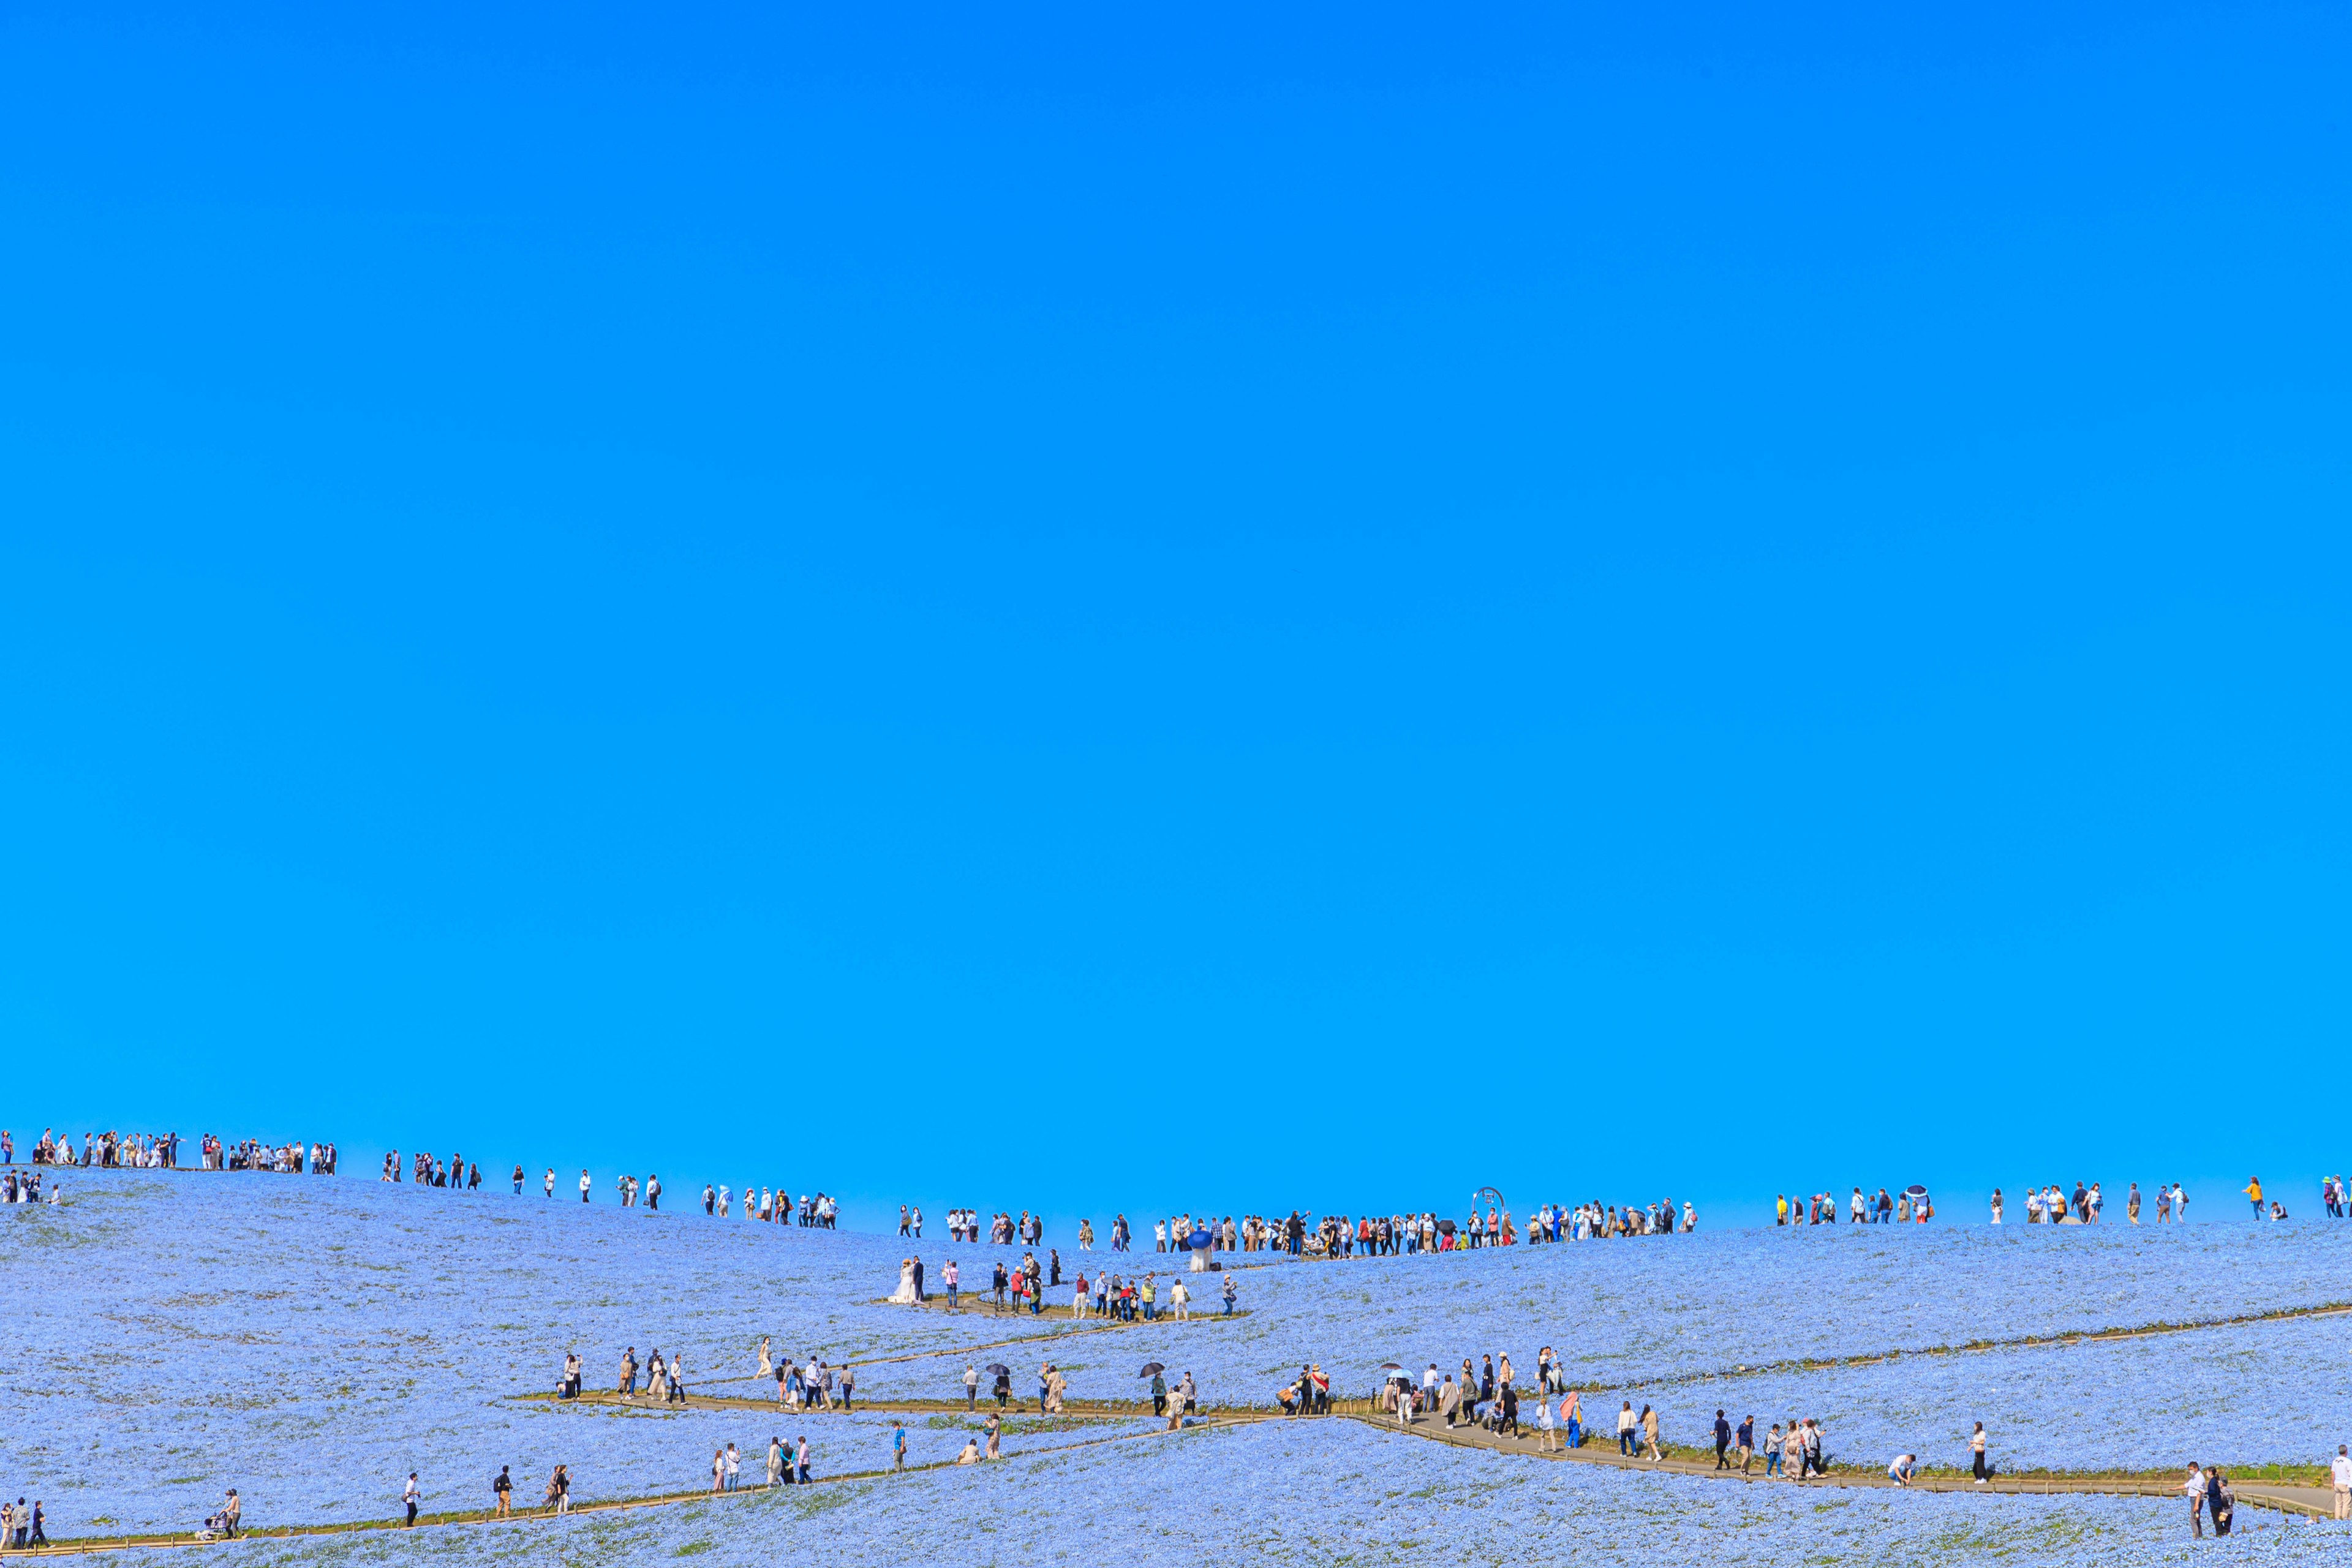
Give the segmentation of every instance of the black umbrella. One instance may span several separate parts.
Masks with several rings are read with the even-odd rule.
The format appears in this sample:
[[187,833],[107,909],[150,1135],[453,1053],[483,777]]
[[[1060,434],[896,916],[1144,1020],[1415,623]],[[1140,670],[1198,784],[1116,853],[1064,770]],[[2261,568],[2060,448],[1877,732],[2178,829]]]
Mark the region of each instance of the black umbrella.
[[1164,1373],[1164,1364],[1157,1362],[1152,1362],[1145,1364],[1137,1375],[1140,1377],[1147,1377]]
[[1906,1195],[1924,1195],[1927,1191],[1923,1184],[1914,1184],[1903,1190]]
[[1005,1376],[1010,1375],[1010,1368],[1001,1363],[989,1363],[984,1370],[994,1375]]
[[1442,1219],[1437,1222],[1437,1228],[1440,1232],[1449,1235],[1455,1234],[1457,1228],[1455,1223],[1450,1219]]

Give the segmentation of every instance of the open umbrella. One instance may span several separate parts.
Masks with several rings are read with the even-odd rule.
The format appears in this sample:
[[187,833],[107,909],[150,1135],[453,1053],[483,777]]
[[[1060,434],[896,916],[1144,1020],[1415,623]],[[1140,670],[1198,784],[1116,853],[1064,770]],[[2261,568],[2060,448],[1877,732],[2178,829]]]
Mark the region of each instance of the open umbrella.
[[988,1364],[984,1370],[992,1375],[1004,1376],[1010,1376],[1010,1368],[1000,1363]]
[[1442,1219],[1437,1222],[1437,1229],[1442,1233],[1448,1235],[1455,1234],[1457,1227],[1455,1222],[1450,1219]]
[[1923,1184],[1914,1184],[1904,1189],[1906,1194],[1915,1196],[1925,1194],[1927,1190]]
[[1164,1373],[1164,1365],[1157,1362],[1152,1362],[1145,1364],[1137,1375],[1140,1377],[1147,1377]]
[[1402,1370],[1401,1364],[1391,1362],[1381,1363],[1381,1370],[1389,1371]]
[[1209,1247],[1213,1239],[1211,1233],[1203,1229],[1196,1229],[1191,1233],[1187,1238],[1187,1245],[1191,1249],[1198,1250]]

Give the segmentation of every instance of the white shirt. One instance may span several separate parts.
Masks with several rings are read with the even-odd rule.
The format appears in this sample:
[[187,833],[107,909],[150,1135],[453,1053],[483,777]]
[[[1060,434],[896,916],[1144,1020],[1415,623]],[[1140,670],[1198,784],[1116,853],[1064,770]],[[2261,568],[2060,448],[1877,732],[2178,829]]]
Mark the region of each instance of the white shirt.
[[2332,1469],[2333,1486],[2339,1489],[2352,1489],[2352,1458],[2340,1454],[2333,1461]]

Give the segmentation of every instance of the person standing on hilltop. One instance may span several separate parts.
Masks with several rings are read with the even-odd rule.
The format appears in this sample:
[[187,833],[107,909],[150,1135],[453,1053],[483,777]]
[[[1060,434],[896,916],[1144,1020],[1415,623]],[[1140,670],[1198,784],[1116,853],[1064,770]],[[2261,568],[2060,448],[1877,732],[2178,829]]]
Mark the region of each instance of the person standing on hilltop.
[[2248,1186],[2241,1190],[2250,1198],[2255,1219],[2259,1221],[2266,1217],[2266,1214],[2261,1184],[2258,1175],[2250,1178]]
[[581,1200],[584,1205],[590,1202],[592,1187],[591,1178],[587,1170],[583,1168],[579,1183]]

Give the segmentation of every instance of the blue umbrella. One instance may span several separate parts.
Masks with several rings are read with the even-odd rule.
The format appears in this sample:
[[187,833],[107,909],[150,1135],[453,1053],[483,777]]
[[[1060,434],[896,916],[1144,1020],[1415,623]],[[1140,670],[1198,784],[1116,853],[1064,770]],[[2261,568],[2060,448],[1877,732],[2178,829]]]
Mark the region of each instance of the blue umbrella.
[[1198,1250],[1205,1248],[1211,1245],[1213,1238],[1211,1233],[1206,1230],[1194,1230],[1188,1238],[1188,1245],[1192,1249]]

